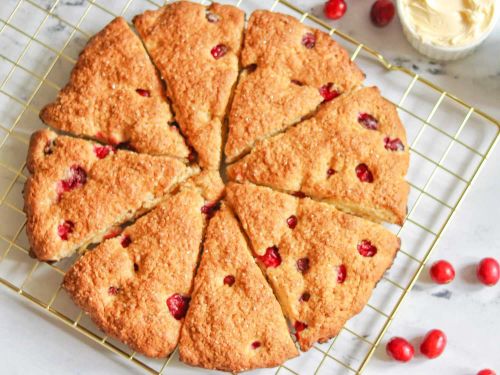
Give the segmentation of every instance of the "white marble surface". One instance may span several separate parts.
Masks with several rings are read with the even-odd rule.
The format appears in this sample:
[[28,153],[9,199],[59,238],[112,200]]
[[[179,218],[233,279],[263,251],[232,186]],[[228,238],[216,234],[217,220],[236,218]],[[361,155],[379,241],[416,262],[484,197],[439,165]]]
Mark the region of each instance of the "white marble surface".
[[[456,266],[457,279],[448,286],[438,286],[430,282],[426,269],[402,306],[383,341],[366,370],[366,374],[452,374],[467,375],[476,373],[480,368],[491,367],[500,373],[500,286],[486,288],[477,283],[474,276],[474,264],[484,256],[500,257],[500,201],[497,194],[500,189],[500,149],[496,148],[439,243],[431,259],[446,258]],[[10,292],[0,287],[0,357],[2,374],[86,374],[139,373],[138,369],[118,358]],[[418,55],[405,40],[397,19],[384,29],[372,27],[368,16],[371,0],[348,0],[348,12],[342,20],[331,24],[383,53],[390,61],[410,68],[494,116],[500,119],[500,24],[475,54],[462,61],[442,64]],[[447,332],[449,343],[443,356],[435,360],[427,360],[418,355],[409,365],[390,362],[384,352],[385,341],[393,335],[405,336],[417,345],[420,337],[431,328],[439,328]],[[367,73],[367,82],[381,86],[385,96],[397,101],[405,86],[405,77],[396,73],[386,73],[376,64],[361,58],[360,62]],[[51,19],[40,32],[40,39],[52,45],[61,45],[69,34],[68,25]],[[77,20],[90,3],[84,0],[60,0],[56,12],[68,20]],[[25,4],[19,12],[23,16],[10,21],[31,34],[36,28],[38,17],[36,8]],[[313,373],[321,356],[315,351],[287,364],[290,368],[302,374]],[[430,111],[434,97],[417,92],[414,97],[410,96],[404,105],[425,117]],[[430,122],[449,131],[458,117],[452,107],[444,106]],[[91,34],[109,20],[109,16],[94,9],[82,24],[82,29]],[[361,316],[352,321],[350,327],[360,327],[370,340],[380,322],[375,319],[362,323],[370,313],[365,310]],[[14,75],[3,89],[26,98],[30,83]],[[491,139],[491,132],[479,127],[466,132],[478,147],[484,147],[484,141]],[[322,16],[322,0],[291,0],[296,4],[316,15]],[[20,60],[30,68],[44,70],[51,54],[39,54],[35,58]],[[406,281],[409,273],[399,262],[402,258],[398,255],[398,260],[387,276]],[[23,48],[17,37],[9,37],[14,45],[7,47],[7,39],[0,39],[1,55],[15,54],[15,48]],[[66,50],[67,54],[74,57],[85,41],[85,36],[77,33]],[[429,155],[441,147],[438,137],[426,139],[423,135],[422,151]],[[36,107],[48,102],[55,93],[42,88],[31,103]],[[64,84],[68,71],[68,64],[58,63],[55,70],[62,73],[48,76],[60,84]],[[342,373],[332,360],[326,359],[318,373],[331,374]],[[11,259],[0,265],[0,276],[7,266],[18,270],[26,265],[18,259]],[[425,173],[412,157],[411,181],[417,181]],[[0,19],[6,20],[14,0],[4,0],[0,6]],[[20,205],[20,188],[17,184],[6,199]],[[166,373],[179,374],[195,372],[175,363]],[[15,128],[27,134],[40,123],[23,122]],[[126,1],[97,1],[118,12]],[[414,119],[403,117],[411,138],[418,128]],[[137,9],[141,9],[140,0],[134,0],[126,15],[129,19]],[[1,118],[5,123],[14,108],[3,105]],[[372,301],[390,307],[393,300],[375,296]],[[8,63],[0,60],[0,80],[4,79]],[[52,0],[38,0],[33,2],[46,9]],[[244,0],[268,7],[271,1]],[[439,222],[440,212],[431,210],[429,214]],[[348,353],[343,358],[355,362],[355,355]],[[423,247],[410,250],[417,255]],[[452,189],[445,195],[453,198]],[[0,252],[6,244],[0,243]],[[22,151],[18,159],[25,158]],[[354,343],[347,340],[346,347]],[[352,352],[362,350],[356,346]]]

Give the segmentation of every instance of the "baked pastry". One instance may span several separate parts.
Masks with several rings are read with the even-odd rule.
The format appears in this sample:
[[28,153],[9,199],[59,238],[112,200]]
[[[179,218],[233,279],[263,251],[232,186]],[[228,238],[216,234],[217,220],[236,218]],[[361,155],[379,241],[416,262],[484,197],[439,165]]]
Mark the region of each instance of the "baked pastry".
[[71,75],[69,83],[60,92],[55,102],[42,109],[40,116],[44,122],[54,128],[78,135],[94,138],[113,145],[124,144],[138,152],[187,158],[189,154],[189,150],[177,128],[172,125],[173,119],[166,98],[164,87],[158,73],[149,58],[140,40],[129,27],[123,18],[118,17],[92,38],[80,55]]
[[150,212],[140,218],[116,237],[105,241],[81,257],[65,275],[63,286],[77,305],[81,307],[105,333],[119,339],[136,351],[151,357],[166,357],[173,351],[178,342],[181,326],[189,304],[192,281],[200,251],[205,218],[200,209],[205,202],[200,194],[190,189],[185,189],[168,198]]
[[227,161],[231,162],[254,146],[255,142],[281,131],[315,111],[321,102],[329,101],[341,94],[359,86],[365,77],[360,69],[351,61],[347,52],[327,34],[316,29],[311,29],[293,17],[268,11],[254,11],[250,17],[245,35],[241,61],[242,66],[247,68],[240,77],[229,115],[229,129],[225,152]]
[[409,152],[404,128],[399,119],[395,106],[383,99],[376,87],[359,89],[321,107],[316,115],[283,133],[258,143],[251,153],[239,161],[229,166],[227,170],[229,178],[238,182],[248,181],[260,185],[264,185],[283,191],[308,196],[334,204],[339,209],[374,220],[402,224],[405,217],[409,185],[404,179],[409,163]]
[[273,367],[298,354],[290,335],[280,307],[264,277],[252,257],[234,214],[224,205],[210,221],[207,230],[202,258],[195,280],[191,303],[183,326],[179,346],[180,359],[189,364],[206,368],[237,372],[263,367]]
[[66,136],[59,136],[50,130],[42,130],[33,134],[29,148],[27,166],[32,175],[27,180],[24,191],[25,209],[27,216],[26,228],[32,252],[39,260],[52,261],[71,255],[78,249],[88,244],[99,242],[114,225],[124,223],[157,204],[182,181],[198,172],[198,168],[187,166],[179,160],[164,156],[154,156],[113,149],[111,146],[99,144]]
[[324,342],[337,334],[348,319],[360,312],[367,302],[375,285],[392,263],[400,244],[399,239],[382,226],[339,211],[327,204],[313,201],[307,198],[301,199],[263,187],[247,184],[229,184],[227,188],[227,198],[241,222],[252,244],[257,260],[265,272],[279,300],[284,312],[295,328],[297,340],[302,350],[308,350],[317,341]]
[[222,149],[222,132],[224,116],[231,96],[232,89],[238,77],[238,65],[244,25],[244,13],[236,7],[214,3],[207,7],[190,2],[180,1],[165,6],[155,11],[147,11],[134,18],[134,23],[152,58],[167,83],[167,91],[181,129],[198,155],[201,167],[209,169],[219,169]]

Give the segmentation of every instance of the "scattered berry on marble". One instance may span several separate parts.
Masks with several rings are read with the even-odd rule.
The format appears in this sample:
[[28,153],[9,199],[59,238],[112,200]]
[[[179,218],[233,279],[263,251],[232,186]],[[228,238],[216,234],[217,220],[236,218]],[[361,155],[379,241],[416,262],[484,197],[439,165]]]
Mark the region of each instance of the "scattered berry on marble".
[[386,351],[387,355],[397,361],[404,362],[408,362],[413,358],[414,354],[414,348],[410,342],[405,339],[401,337],[392,337],[388,342],[386,346]]
[[446,284],[452,282],[455,277],[455,271],[453,267],[450,263],[445,260],[440,260],[433,263],[429,271],[430,276],[435,283],[440,284]]
[[394,4],[392,0],[378,0],[373,3],[370,13],[371,20],[374,25],[379,27],[383,27],[389,24],[394,17],[395,13],[395,8]]
[[484,369],[480,370],[477,374],[478,375],[496,375],[496,372],[490,369]]
[[342,18],[345,13],[346,13],[347,9],[347,5],[345,1],[343,0],[330,0],[325,3],[324,9],[324,13],[326,17],[330,19],[335,20]]
[[424,355],[430,359],[433,359],[438,357],[442,354],[445,349],[447,342],[447,338],[444,332],[438,329],[433,329],[428,332],[425,336],[420,346],[420,352]]
[[477,277],[481,283],[485,285],[490,286],[496,285],[499,280],[500,276],[500,266],[496,259],[492,258],[484,258],[478,263],[476,270]]

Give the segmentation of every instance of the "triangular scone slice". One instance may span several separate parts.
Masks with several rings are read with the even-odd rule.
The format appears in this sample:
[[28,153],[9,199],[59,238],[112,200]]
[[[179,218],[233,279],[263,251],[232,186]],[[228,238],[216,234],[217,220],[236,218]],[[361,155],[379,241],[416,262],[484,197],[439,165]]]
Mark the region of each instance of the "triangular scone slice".
[[302,350],[307,350],[317,341],[323,342],[336,335],[348,319],[360,312],[368,301],[374,287],[392,263],[400,244],[399,238],[380,225],[339,211],[327,204],[314,201],[308,198],[301,199],[263,187],[247,184],[230,184],[227,188],[228,200],[242,224],[256,253],[258,262],[265,271],[286,315],[295,327],[298,341]]
[[166,98],[165,90],[158,73],[149,58],[140,40],[129,27],[124,19],[120,17],[114,20],[90,40],[80,55],[71,75],[69,83],[60,92],[55,102],[46,106],[40,113],[41,119],[50,126],[64,131],[97,139],[114,145],[126,143],[136,151],[158,155],[168,155],[187,159],[189,150],[177,128],[168,124],[173,121]]
[[107,334],[117,338],[137,351],[151,357],[166,357],[171,353],[177,344],[183,319],[188,306],[192,287],[192,282],[201,247],[205,219],[200,209],[204,201],[200,194],[192,190],[186,190],[169,197],[157,207],[128,227],[117,237],[105,241],[78,260],[65,276],[63,286],[78,306],[88,313],[97,326]]
[[238,223],[233,214],[227,207],[223,206],[210,221],[207,230],[202,258],[194,283],[194,289],[190,306],[183,326],[179,345],[180,359],[189,364],[206,368],[237,372],[264,367],[273,367],[298,354],[289,334],[288,328],[280,307],[264,277],[252,257]]
[[374,87],[359,90],[342,96],[337,100],[322,106],[316,115],[283,133],[258,143],[251,153],[227,168],[229,178],[239,182],[248,181],[261,185],[265,185],[283,191],[305,195],[332,203],[342,210],[375,220],[401,224],[405,217],[409,186],[404,179],[409,165],[409,156],[405,130],[400,121],[395,106],[381,97],[378,89]]
[[222,148],[222,132],[224,117],[238,73],[238,60],[241,47],[244,22],[244,13],[236,7],[214,3],[207,7],[194,3],[179,1],[165,6],[155,11],[148,11],[134,18],[134,23],[152,58],[167,83],[167,93],[172,102],[179,125],[198,155],[200,164],[203,168],[218,169],[220,163]]
[[247,73],[239,80],[229,117],[229,130],[228,139],[225,149],[226,157],[230,162],[253,146],[255,142],[278,132],[297,122],[303,117],[313,112],[322,101],[328,101],[361,85],[364,78],[362,71],[351,61],[347,52],[326,33],[308,27],[293,17],[268,11],[255,11],[250,18],[242,51],[242,66],[249,68]]
[[29,148],[27,166],[32,175],[26,182],[24,193],[27,222],[27,232],[33,254],[40,260],[58,260],[74,253],[77,249],[90,243],[99,242],[112,226],[125,222],[154,206],[181,182],[198,171],[176,159],[164,156],[154,156],[119,150],[115,151],[112,147],[66,136],[60,136],[48,130],[42,130],[33,134]]

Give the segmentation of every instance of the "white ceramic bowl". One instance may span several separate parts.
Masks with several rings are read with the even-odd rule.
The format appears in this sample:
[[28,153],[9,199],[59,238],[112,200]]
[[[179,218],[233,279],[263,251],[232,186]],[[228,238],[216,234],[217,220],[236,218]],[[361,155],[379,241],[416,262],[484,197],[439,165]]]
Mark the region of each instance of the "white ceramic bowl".
[[433,45],[433,44],[422,41],[414,31],[411,24],[404,15],[403,11],[402,0],[397,0],[397,9],[399,18],[402,25],[403,32],[410,44],[418,51],[422,54],[435,60],[446,61],[456,60],[468,56],[487,38],[494,28],[499,17],[500,11],[499,9],[500,1],[496,0],[494,7],[494,12],[491,23],[482,35],[478,39],[467,45],[456,47],[449,47]]

